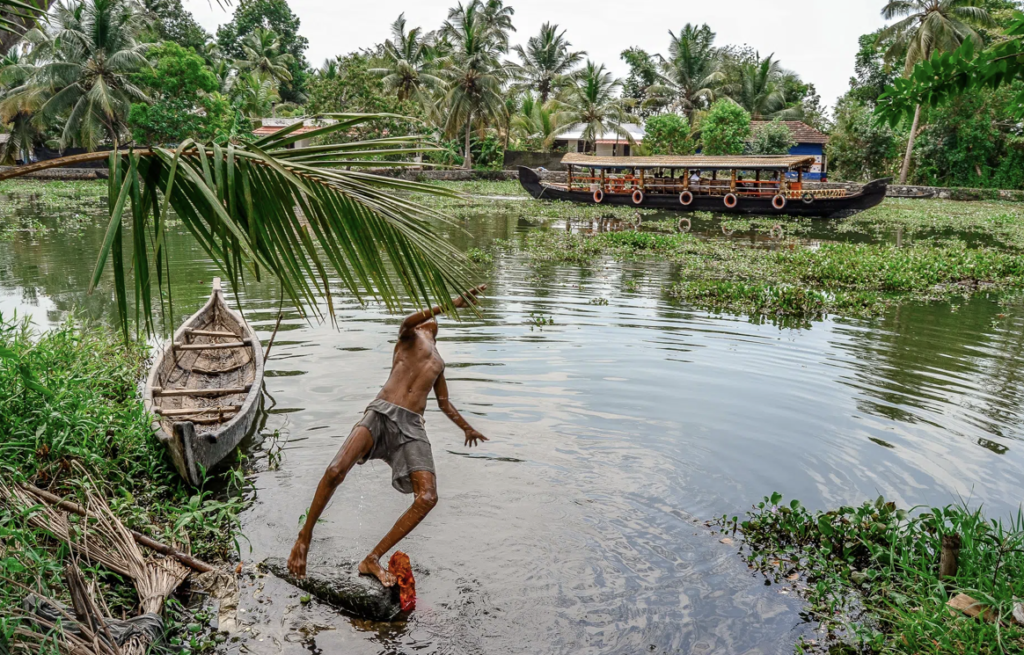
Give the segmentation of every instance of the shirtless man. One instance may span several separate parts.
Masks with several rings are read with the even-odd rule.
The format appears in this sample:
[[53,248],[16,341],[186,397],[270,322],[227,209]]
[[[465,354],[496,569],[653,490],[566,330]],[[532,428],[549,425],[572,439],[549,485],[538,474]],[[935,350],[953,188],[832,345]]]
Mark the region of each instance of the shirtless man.
[[[440,306],[408,316],[401,324],[390,376],[375,400],[369,405],[363,418],[353,429],[320,481],[306,519],[290,554],[287,567],[298,578],[304,577],[313,529],[333,494],[354,464],[380,458],[391,466],[393,486],[401,492],[414,494],[413,504],[358,567],[359,573],[376,576],[385,587],[395,585],[396,578],[380,565],[380,558],[416,527],[437,503],[436,480],[431,448],[424,429],[422,415],[426,407],[429,392],[433,388],[440,410],[465,432],[465,446],[471,447],[487,439],[468,424],[450,402],[444,374],[445,363],[436,349],[437,322],[434,317],[444,312]],[[477,294],[487,288],[482,285],[453,300],[455,308],[465,307],[468,299],[475,304]]]

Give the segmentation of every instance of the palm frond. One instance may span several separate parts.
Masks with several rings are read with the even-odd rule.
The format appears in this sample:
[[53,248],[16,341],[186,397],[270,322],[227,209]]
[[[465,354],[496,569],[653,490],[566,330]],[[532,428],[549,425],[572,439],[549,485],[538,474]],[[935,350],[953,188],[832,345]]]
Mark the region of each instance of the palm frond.
[[[410,302],[420,306],[438,303],[451,310],[451,294],[469,286],[470,267],[461,253],[434,232],[427,220],[437,215],[396,192],[403,191],[452,195],[438,187],[392,178],[372,171],[348,169],[368,163],[371,157],[395,151],[415,152],[424,147],[411,137],[303,148],[289,148],[294,134],[252,143],[229,144],[225,147],[184,142],[176,149],[117,151],[110,154],[110,222],[98,258],[93,283],[98,284],[109,259],[113,268],[115,292],[122,327],[127,334],[128,304],[126,269],[135,271],[134,300],[142,320],[152,330],[153,298],[162,298],[167,279],[159,265],[165,254],[163,232],[171,209],[236,289],[249,278],[277,277],[287,297],[304,315],[322,317],[321,301],[333,319],[332,269],[341,285],[359,299],[376,298],[393,310]],[[337,122],[321,129],[323,135],[380,117],[375,115],[333,115]],[[121,225],[129,220],[136,243],[127,262],[122,262]],[[4,180],[66,159],[28,166],[0,174]],[[393,162],[375,161],[377,167],[388,167]],[[155,279],[160,293],[150,289]]]

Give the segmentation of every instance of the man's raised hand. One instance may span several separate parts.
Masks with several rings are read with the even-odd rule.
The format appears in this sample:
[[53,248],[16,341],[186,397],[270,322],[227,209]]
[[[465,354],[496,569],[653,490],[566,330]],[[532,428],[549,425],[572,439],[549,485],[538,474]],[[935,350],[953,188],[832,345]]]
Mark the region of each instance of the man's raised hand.
[[473,447],[478,445],[477,441],[484,442],[489,441],[489,439],[473,428],[465,429],[465,445],[468,447]]
[[458,297],[453,300],[453,306],[457,308],[464,308],[467,304],[466,296],[468,296],[473,304],[476,304],[477,300],[477,294],[487,289],[487,284],[483,284],[469,290],[463,295]]

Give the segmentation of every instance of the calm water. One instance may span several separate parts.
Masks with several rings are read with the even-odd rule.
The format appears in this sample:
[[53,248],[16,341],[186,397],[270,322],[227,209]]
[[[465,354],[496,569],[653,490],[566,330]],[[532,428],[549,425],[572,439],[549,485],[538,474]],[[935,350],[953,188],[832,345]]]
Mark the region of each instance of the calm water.
[[[384,626],[349,620],[316,603],[301,607],[296,591],[272,578],[246,578],[242,596],[243,641],[230,645],[229,652],[278,653],[791,653],[795,639],[812,631],[800,618],[800,601],[750,574],[735,551],[701,525],[706,518],[740,513],[773,490],[818,509],[884,495],[904,505],[952,503],[962,498],[996,516],[1015,512],[1022,500],[1022,363],[1024,311],[981,296],[958,304],[906,305],[877,320],[829,320],[801,328],[783,328],[694,310],[662,296],[674,273],[668,264],[639,264],[536,268],[515,255],[496,257],[481,319],[442,323],[438,347],[446,359],[453,402],[492,441],[469,453],[458,430],[433,407],[426,416],[438,466],[440,505],[404,545],[418,571],[419,608],[408,623]],[[252,445],[254,502],[243,518],[246,563],[286,555],[323,469],[386,378],[399,319],[374,306],[361,307],[342,293],[338,329],[289,317],[280,331],[267,372],[267,438]],[[84,296],[102,229],[98,222],[75,232],[21,232],[0,247],[0,312],[28,314],[43,328],[77,307],[93,317],[108,317],[113,303],[109,293]],[[392,490],[387,466],[372,463],[353,470],[317,529],[310,559],[315,563],[363,557],[410,501]],[[172,242],[178,312],[190,311],[204,300],[214,270],[186,236]],[[489,241],[540,228],[502,218],[465,222],[468,234],[448,229],[460,247],[486,247]],[[272,330],[279,294],[270,284],[239,290],[245,311],[266,340]],[[537,317],[552,318],[554,325],[534,326]]]

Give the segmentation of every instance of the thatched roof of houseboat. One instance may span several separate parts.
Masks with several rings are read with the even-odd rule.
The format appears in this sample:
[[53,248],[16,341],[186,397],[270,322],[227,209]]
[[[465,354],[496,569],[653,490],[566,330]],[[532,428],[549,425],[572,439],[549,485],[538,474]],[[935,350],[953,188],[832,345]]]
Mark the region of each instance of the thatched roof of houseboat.
[[562,160],[561,164],[594,168],[668,168],[710,170],[767,170],[788,171],[815,165],[815,156],[800,155],[772,156],[705,156],[701,155],[691,156],[604,157],[577,153],[567,153]]

